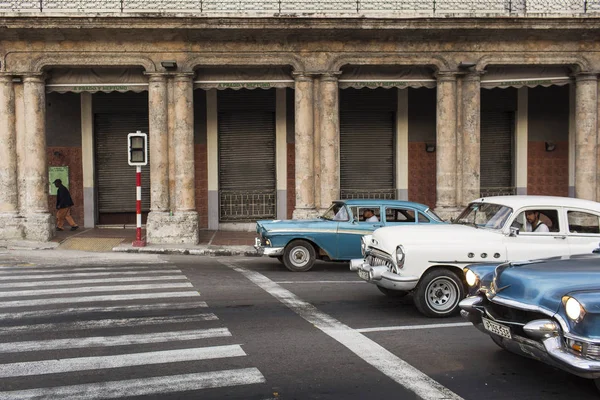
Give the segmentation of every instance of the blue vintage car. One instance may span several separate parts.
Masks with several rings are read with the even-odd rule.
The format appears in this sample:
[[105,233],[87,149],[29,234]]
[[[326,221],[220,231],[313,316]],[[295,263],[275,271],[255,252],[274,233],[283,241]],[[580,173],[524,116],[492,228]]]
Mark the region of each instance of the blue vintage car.
[[299,272],[308,271],[313,265],[316,259],[335,261],[346,261],[361,256],[361,236],[372,233],[375,229],[385,226],[422,223],[435,224],[444,222],[427,206],[416,202],[389,200],[354,199],[334,201],[330,207],[320,218],[307,220],[265,220],[257,221],[256,231],[260,235],[256,239],[255,248],[265,255],[278,258],[290,271]]
[[581,377],[592,379],[600,390],[600,253],[549,258],[540,260],[494,264],[471,265],[464,268],[471,295],[460,302],[461,314],[492,339],[501,348],[523,356],[533,358]]

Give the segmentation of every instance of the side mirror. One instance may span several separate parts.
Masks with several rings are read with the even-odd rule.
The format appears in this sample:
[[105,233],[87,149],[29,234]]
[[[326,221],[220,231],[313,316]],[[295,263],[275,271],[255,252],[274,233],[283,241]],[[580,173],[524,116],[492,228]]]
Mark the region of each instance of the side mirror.
[[515,237],[520,234],[518,233],[520,232],[519,228],[511,226],[509,236],[511,237]]

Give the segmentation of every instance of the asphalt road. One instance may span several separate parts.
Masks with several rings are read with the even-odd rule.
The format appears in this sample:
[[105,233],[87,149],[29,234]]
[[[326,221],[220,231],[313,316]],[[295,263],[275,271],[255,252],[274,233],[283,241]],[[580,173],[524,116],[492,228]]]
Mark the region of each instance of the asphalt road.
[[319,263],[308,273],[290,273],[274,259],[262,258],[202,257],[190,256],[80,255],[74,253],[0,254],[0,399],[97,399],[101,398],[164,399],[462,399],[595,399],[599,397],[593,382],[573,376],[540,363],[508,353],[459,317],[439,320],[423,317],[414,309],[410,297],[399,299],[383,296],[376,287],[359,280],[344,263]]

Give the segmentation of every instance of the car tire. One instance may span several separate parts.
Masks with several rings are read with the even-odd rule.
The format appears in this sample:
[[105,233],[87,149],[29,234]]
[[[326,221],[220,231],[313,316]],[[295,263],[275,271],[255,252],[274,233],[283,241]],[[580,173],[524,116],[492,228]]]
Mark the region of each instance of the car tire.
[[394,290],[388,289],[380,286],[376,286],[381,292],[387,296],[396,298],[405,297],[410,292],[406,291]]
[[313,246],[309,242],[302,240],[294,240],[285,247],[283,258],[283,263],[287,269],[293,272],[304,272],[311,269],[316,259],[316,252]]
[[419,312],[428,317],[441,318],[452,316],[459,312],[459,303],[465,296],[465,288],[463,282],[455,272],[445,269],[434,269],[423,275],[416,288],[414,296],[414,303]]

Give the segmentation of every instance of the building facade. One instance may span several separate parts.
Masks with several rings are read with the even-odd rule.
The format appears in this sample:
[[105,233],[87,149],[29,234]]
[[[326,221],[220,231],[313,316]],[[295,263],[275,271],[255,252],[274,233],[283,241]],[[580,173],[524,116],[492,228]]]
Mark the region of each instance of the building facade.
[[445,217],[453,216],[471,199],[496,194],[545,194],[597,200],[600,196],[598,181],[598,76],[600,72],[600,3],[550,0],[521,2],[441,0],[437,2],[325,1],[9,1],[0,4],[0,239],[50,240],[54,234],[54,203],[50,177],[65,177],[75,202],[74,217],[87,227],[132,224],[135,220],[135,169],[127,164],[127,133],[142,131],[149,136],[149,165],[143,168],[142,202],[149,243],[197,243],[199,229],[252,229],[256,219],[310,218],[323,211],[334,199],[358,197],[409,199],[427,204]]

